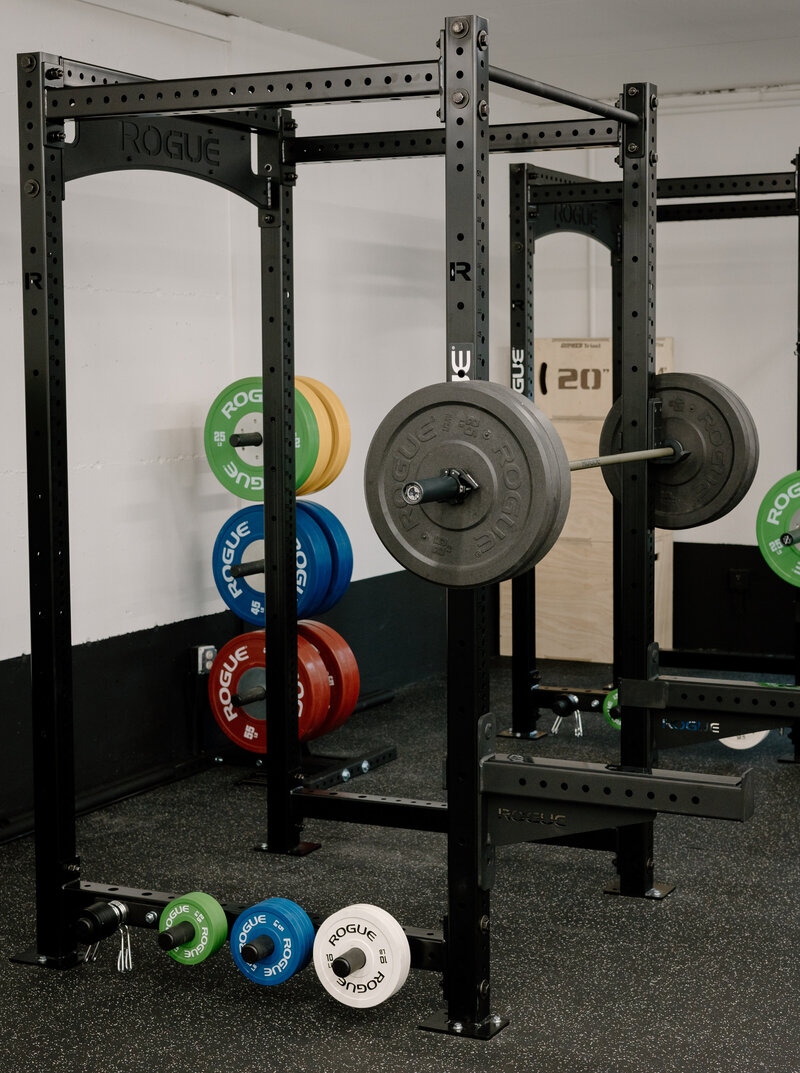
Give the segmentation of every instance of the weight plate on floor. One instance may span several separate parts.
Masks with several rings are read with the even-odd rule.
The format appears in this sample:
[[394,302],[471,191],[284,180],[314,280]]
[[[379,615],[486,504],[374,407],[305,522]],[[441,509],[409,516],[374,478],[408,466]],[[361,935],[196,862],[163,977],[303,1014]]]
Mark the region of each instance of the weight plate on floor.
[[605,696],[602,709],[604,717],[611,727],[617,730],[621,730],[621,718],[619,712],[618,690],[614,689]]
[[300,376],[295,378],[297,383],[310,385],[317,393],[328,410],[333,430],[333,442],[329,464],[320,477],[319,491],[331,484],[341,472],[348,458],[351,441],[351,429],[346,409],[339,398],[328,385],[308,377]]
[[[531,420],[520,412],[518,395],[507,388],[479,380],[436,384],[415,392],[394,407],[379,425],[368,451],[365,468],[365,494],[371,520],[384,546],[402,565],[426,579],[448,586],[473,587],[499,581],[534,566],[556,537],[552,531],[562,512],[562,499],[570,490],[554,472],[551,441],[537,434]],[[460,504],[430,502],[409,506],[401,493],[408,482],[436,477],[450,467],[468,473],[479,485]]]
[[[757,432],[752,417],[743,402],[730,389],[709,377],[682,373],[666,373],[655,377],[654,394],[662,400],[662,439],[677,441],[689,455],[676,462],[654,463],[649,467],[652,480],[653,526],[666,529],[684,529],[708,523],[729,513],[742,499],[751,485],[757,468],[759,452]],[[605,455],[631,449],[621,441],[621,399],[616,399],[601,430],[599,453]],[[620,496],[625,465],[610,465],[602,468],[605,483],[616,498]]]
[[759,549],[767,564],[780,578],[800,588],[800,544],[784,545],[780,538],[795,528],[800,528],[800,470],[782,478],[771,487],[762,501],[757,514],[756,533]]
[[[252,377],[238,380],[227,386],[212,403],[205,422],[204,437],[205,451],[211,470],[224,487],[238,497],[252,501],[262,501],[264,489],[263,474],[263,446],[234,447],[229,443],[232,434],[256,432],[263,434],[263,395],[261,378]],[[296,487],[300,486],[309,476],[316,460],[319,446],[319,434],[312,409],[300,392],[295,392],[295,449]]]
[[222,946],[227,939],[228,931],[226,915],[220,904],[211,896],[202,892],[192,892],[170,902],[163,909],[159,923],[159,932],[164,932],[177,925],[190,924],[194,930],[193,936],[173,949],[167,951],[168,955],[179,964],[192,965],[202,962]]
[[322,487],[321,476],[329,466],[332,452],[334,432],[330,415],[321,398],[310,384],[301,382],[296,377],[296,396],[302,396],[311,408],[318,431],[318,447],[316,457],[311,471],[305,480],[297,485],[297,495],[303,495],[318,491]]
[[[251,752],[266,754],[266,700],[258,700],[245,704],[236,704],[233,699],[256,687],[267,688],[265,662],[265,644],[263,631],[254,631],[234,637],[219,650],[209,674],[209,699],[214,718],[227,737],[241,747]],[[330,686],[327,669],[317,650],[302,637],[298,637],[298,736],[301,741],[313,734],[325,719],[330,705]]]
[[333,607],[341,598],[349,586],[352,577],[353,561],[352,546],[344,526],[334,513],[326,508],[312,501],[297,502],[298,513],[304,511],[312,516],[320,527],[328,543],[331,554],[331,580],[328,590],[317,606],[314,613],[321,614]]
[[299,620],[297,632],[317,649],[327,669],[330,683],[330,706],[325,720],[311,737],[317,737],[330,733],[345,723],[352,713],[358,700],[360,689],[360,679],[357,661],[350,647],[339,634],[328,625],[310,620]]
[[234,963],[246,978],[259,985],[274,986],[283,983],[307,965],[311,958],[314,936],[314,927],[309,917],[299,905],[286,899],[270,898],[239,914],[231,930],[230,945]]
[[769,736],[770,729],[763,730],[731,736],[719,739],[720,743],[723,745],[736,750],[747,750],[752,748],[759,744]]
[[403,929],[391,914],[374,905],[357,904],[343,909],[327,918],[319,928],[314,942],[313,955],[315,970],[326,991],[343,1004],[358,1008],[374,1007],[387,1000],[403,986],[410,968],[410,947]]

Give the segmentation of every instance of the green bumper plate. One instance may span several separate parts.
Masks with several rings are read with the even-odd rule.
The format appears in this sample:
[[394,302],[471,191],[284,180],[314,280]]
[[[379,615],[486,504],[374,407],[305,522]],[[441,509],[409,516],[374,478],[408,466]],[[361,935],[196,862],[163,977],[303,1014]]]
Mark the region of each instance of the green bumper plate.
[[[223,486],[234,495],[253,502],[264,501],[263,445],[240,447],[231,446],[230,435],[258,433],[263,435],[262,378],[252,377],[238,380],[227,386],[212,403],[205,423],[204,438],[205,451],[211,470]],[[315,464],[319,447],[319,434],[317,424],[311,407],[301,392],[295,390],[295,487],[299,488],[308,478]]]
[[785,544],[782,540],[794,528],[800,526],[800,472],[793,472],[781,479],[772,486],[762,501],[757,515],[756,530],[758,546],[767,564],[780,578],[800,588],[800,544],[794,543]]

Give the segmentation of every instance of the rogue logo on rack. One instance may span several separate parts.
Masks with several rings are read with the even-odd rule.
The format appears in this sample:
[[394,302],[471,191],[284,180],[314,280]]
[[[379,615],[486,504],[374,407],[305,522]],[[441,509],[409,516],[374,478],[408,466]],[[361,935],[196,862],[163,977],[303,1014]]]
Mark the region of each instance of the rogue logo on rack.
[[499,820],[510,822],[527,823],[567,827],[567,818],[565,814],[546,813],[539,811],[520,809],[512,809],[504,807],[498,807],[497,812]]
[[662,729],[669,731],[684,731],[709,733],[718,735],[720,732],[720,726],[719,722],[703,720],[669,720],[662,717],[661,724]]
[[559,204],[554,207],[554,218],[557,224],[564,225],[575,224],[590,227],[597,227],[598,223],[597,209],[594,205],[578,204]]
[[204,135],[199,131],[193,128],[174,127],[167,129],[153,123],[141,124],[131,120],[123,120],[120,124],[121,149],[125,153],[151,158],[165,157],[171,160],[218,167],[220,163],[220,140],[216,137]]

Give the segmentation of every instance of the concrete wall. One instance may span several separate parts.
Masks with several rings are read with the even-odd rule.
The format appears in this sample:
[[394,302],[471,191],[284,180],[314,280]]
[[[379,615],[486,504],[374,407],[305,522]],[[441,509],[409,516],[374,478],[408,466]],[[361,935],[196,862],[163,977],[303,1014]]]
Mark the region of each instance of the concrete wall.
[[[218,528],[240,504],[209,474],[201,435],[208,405],[227,382],[260,370],[258,231],[254,208],[212,187],[177,176],[129,171],[69,183],[65,208],[65,276],[71,499],[74,642],[79,643],[221,610],[210,571],[209,556]],[[354,545],[356,579],[396,570],[369,527],[361,489],[362,460],[374,428],[388,408],[408,391],[444,376],[443,162],[435,159],[303,166],[295,194],[296,359],[298,371],[328,382],[350,412],[354,447],[343,475],[318,498],[341,517]],[[6,0],[0,62],[0,312],[5,347],[0,410],[6,452],[0,466],[0,585],[0,659],[28,651],[27,563],[15,71],[15,53],[40,50],[158,78],[341,65],[364,59],[306,39],[168,1]],[[659,229],[658,333],[676,338],[676,367],[717,376],[743,395],[762,429],[763,462],[755,489],[732,516],[681,539],[750,543],[756,504],[772,481],[793,468],[796,222],[776,220],[665,226]],[[789,91],[780,98],[757,99],[740,94],[663,102],[660,119],[660,167],[664,175],[789,169],[797,139],[800,99]],[[579,236],[563,235],[542,241],[537,252],[537,335],[610,335],[609,273],[603,252]],[[300,135],[435,126],[436,100],[297,109]],[[494,156],[491,163],[492,374],[508,380],[507,172],[511,157]],[[612,151],[530,154],[527,159],[574,173],[617,176]],[[566,117],[568,111],[496,96],[491,107],[493,122]]]

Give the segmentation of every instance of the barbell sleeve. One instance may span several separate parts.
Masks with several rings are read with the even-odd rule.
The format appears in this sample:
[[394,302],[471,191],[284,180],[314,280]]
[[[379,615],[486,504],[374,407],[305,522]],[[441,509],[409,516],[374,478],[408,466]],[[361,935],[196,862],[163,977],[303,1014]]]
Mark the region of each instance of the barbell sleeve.
[[404,501],[410,505],[416,505],[428,502],[443,502],[454,499],[459,495],[460,483],[456,476],[444,475],[410,482],[404,486],[402,494]]
[[780,536],[780,543],[784,546],[791,546],[800,542],[800,526],[791,528]]
[[443,470],[438,476],[416,480],[408,483],[402,488],[402,496],[406,504],[413,506],[428,502],[448,502],[460,505],[471,491],[477,490],[479,486],[473,477],[465,471],[453,468]]

